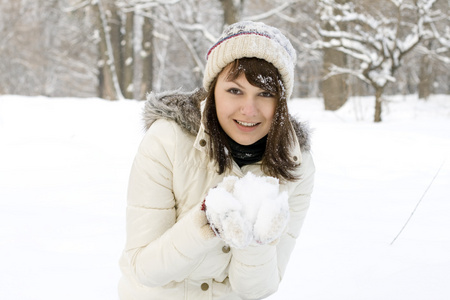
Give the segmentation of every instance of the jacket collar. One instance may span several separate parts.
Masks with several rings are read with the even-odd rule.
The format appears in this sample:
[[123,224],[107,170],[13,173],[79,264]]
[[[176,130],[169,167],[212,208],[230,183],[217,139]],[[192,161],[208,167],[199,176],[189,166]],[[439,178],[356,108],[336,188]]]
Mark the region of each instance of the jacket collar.
[[209,146],[210,141],[208,136],[205,130],[203,123],[201,122],[199,131],[198,131],[194,144],[194,148],[202,152],[207,153],[207,149],[209,149],[210,145]]

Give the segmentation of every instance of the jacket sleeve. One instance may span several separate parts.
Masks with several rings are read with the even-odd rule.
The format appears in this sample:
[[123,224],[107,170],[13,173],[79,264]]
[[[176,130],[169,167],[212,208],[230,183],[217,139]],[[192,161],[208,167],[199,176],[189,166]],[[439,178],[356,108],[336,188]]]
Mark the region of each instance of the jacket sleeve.
[[290,210],[290,217],[287,228],[277,243],[273,243],[268,245],[252,245],[243,249],[232,249],[232,258],[230,263],[229,278],[232,289],[244,299],[260,299],[268,296],[276,292],[284,274],[291,254],[293,250],[308,209],[314,182],[315,167],[310,152],[302,153],[302,163],[299,169],[300,179],[294,189],[290,192],[289,202]]
[[151,126],[144,137],[134,160],[129,180],[126,223],[127,227],[127,240],[122,259],[126,261],[127,273],[132,274],[136,281],[146,286],[162,286],[174,281],[180,281],[184,280],[209,249],[215,246],[219,241],[209,227],[205,213],[197,206],[185,214],[181,219],[177,220],[174,195],[172,189],[172,171],[174,160],[175,147],[177,142],[177,132],[174,128],[175,124],[165,120],[158,120]]

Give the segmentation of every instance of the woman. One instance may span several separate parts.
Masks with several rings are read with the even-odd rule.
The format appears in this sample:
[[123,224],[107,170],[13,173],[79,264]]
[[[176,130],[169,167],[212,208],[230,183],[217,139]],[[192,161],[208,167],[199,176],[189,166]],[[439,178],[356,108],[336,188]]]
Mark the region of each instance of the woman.
[[[147,130],[134,161],[129,182],[127,214],[127,241],[120,263],[123,275],[119,285],[120,299],[261,299],[275,292],[282,278],[308,208],[313,185],[314,165],[309,150],[308,134],[304,127],[288,115],[287,102],[292,93],[294,68],[296,57],[290,42],[276,29],[261,23],[241,22],[229,26],[215,45],[209,50],[203,83],[204,89],[189,93],[168,93],[150,96],[145,107],[145,118]],[[287,201],[288,212],[284,211],[282,203],[271,216],[261,215],[250,201],[271,197]],[[273,211],[267,207],[276,202],[268,200],[261,205],[260,211]],[[253,219],[241,211],[244,207],[255,210]],[[257,180],[264,180],[267,184],[251,185]],[[252,173],[253,179],[243,182]]]

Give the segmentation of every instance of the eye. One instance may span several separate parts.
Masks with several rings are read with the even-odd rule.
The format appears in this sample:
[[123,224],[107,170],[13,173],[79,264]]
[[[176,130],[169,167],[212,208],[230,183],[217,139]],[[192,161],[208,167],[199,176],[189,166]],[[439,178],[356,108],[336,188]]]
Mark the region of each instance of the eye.
[[231,88],[227,90],[228,92],[234,95],[238,95],[242,93],[241,92],[239,89],[235,88]]
[[275,97],[275,95],[267,91],[263,91],[265,92],[261,92],[260,95],[260,96],[264,97],[269,98]]

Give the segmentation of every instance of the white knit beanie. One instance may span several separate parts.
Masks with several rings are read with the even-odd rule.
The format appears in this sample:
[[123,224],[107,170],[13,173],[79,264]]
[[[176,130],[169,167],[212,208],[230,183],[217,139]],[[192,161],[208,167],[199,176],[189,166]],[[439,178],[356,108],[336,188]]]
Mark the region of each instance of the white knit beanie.
[[209,50],[207,56],[207,62],[204,74],[203,83],[204,88],[208,91],[212,82],[227,65],[237,59],[247,57],[247,58],[254,57],[266,60],[274,65],[278,70],[282,78],[286,94],[288,100],[292,94],[294,81],[294,69],[296,61],[296,53],[289,40],[276,28],[272,27],[260,22],[243,21],[231,25],[225,29],[219,39]]

